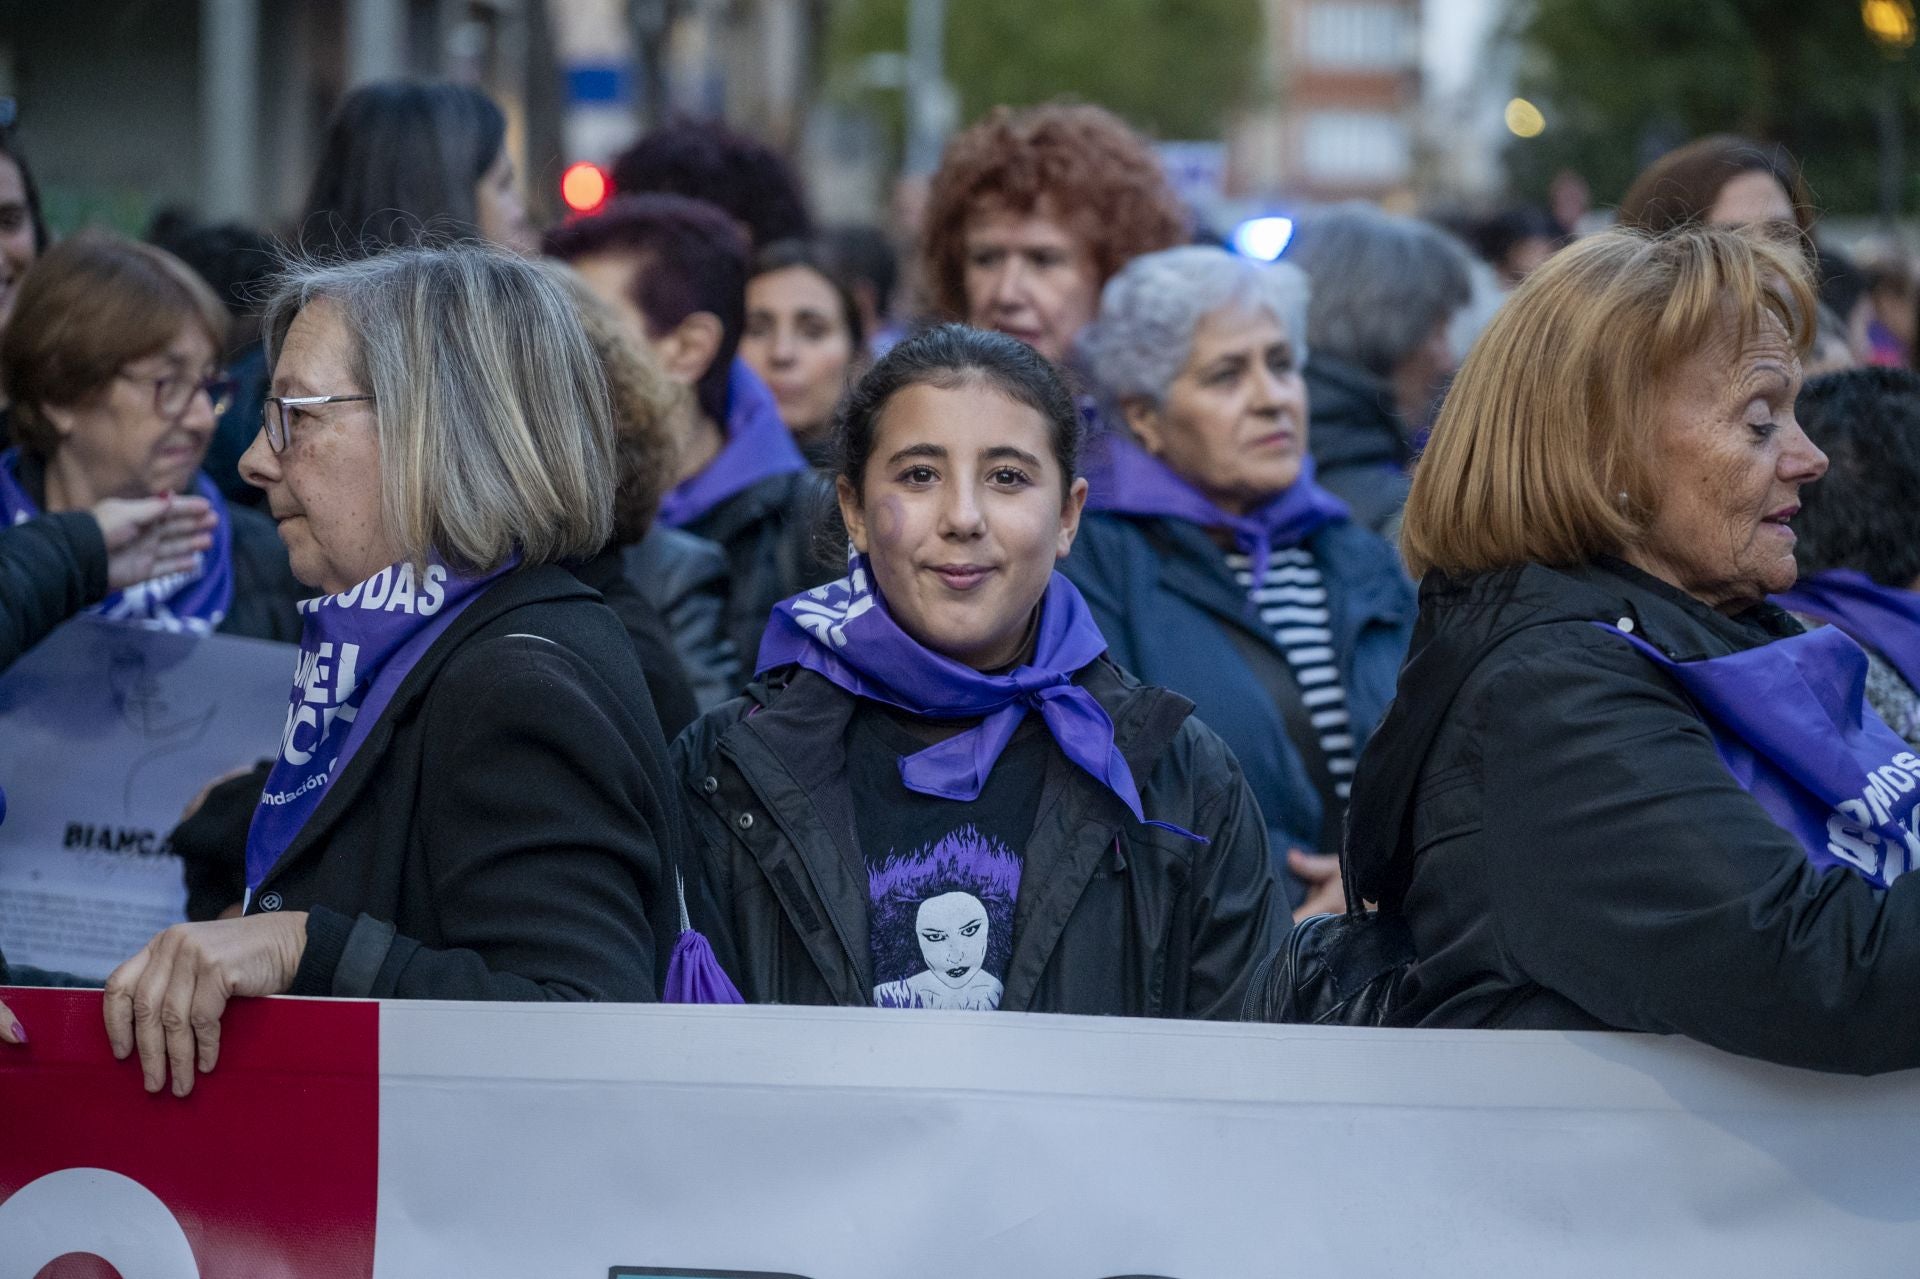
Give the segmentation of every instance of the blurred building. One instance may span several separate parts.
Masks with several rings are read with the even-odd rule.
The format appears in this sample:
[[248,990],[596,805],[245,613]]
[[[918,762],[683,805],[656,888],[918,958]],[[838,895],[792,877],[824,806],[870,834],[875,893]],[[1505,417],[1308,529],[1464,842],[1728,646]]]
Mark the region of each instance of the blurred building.
[[96,220],[136,232],[155,208],[179,204],[216,219],[236,218],[274,227],[298,210],[313,169],[327,117],[343,92],[358,83],[405,74],[478,84],[500,102],[510,118],[509,145],[535,174],[559,161],[560,86],[541,0],[0,0],[0,94],[18,99],[19,143],[31,160],[56,227]]
[[1243,117],[1233,136],[1233,187],[1243,191],[1270,191],[1305,200],[1405,199],[1415,178],[1416,118],[1421,100],[1421,0],[1262,0],[1266,17],[1265,105]]

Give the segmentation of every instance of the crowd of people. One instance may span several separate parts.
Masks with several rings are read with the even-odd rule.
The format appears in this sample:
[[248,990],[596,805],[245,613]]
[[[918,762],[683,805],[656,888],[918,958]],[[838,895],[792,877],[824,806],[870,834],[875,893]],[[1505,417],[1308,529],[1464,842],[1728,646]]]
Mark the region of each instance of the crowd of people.
[[[166,218],[146,244],[94,230],[51,241],[22,155],[0,149],[0,666],[81,610],[133,625],[289,641],[299,647],[278,753],[205,789],[177,829],[189,910],[105,980],[106,1034],[155,1092],[215,1068],[226,1001],[244,995],[784,1003],[1206,1018],[1256,1017],[1297,923],[1371,910],[1406,934],[1386,1024],[1670,1031],[1769,1060],[1856,1073],[1920,1065],[1920,1019],[1903,995],[1919,969],[1920,670],[1920,376],[1903,368],[1914,328],[1912,272],[1853,264],[1824,242],[1791,157],[1744,138],[1703,138],[1651,166],[1606,229],[1575,237],[1543,212],[1504,213],[1466,235],[1358,203],[1306,212],[1280,261],[1241,257],[1199,235],[1144,138],[1098,106],[997,109],[950,142],[907,251],[873,228],[820,228],[781,157],[715,122],[669,122],[619,157],[608,204],[543,230],[531,225],[497,105],[470,87],[400,82],[358,88],[339,106],[301,219],[282,236]],[[0,1042],[28,1033],[0,1006]]]

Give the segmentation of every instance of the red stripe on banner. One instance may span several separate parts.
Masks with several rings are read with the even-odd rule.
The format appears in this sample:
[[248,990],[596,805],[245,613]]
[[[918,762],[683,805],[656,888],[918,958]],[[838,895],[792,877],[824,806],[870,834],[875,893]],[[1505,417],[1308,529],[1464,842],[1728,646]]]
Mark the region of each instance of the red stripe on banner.
[[379,1123],[379,1008],[372,1002],[317,1000],[236,1000],[225,1010],[219,1062],[186,1099],[144,1093],[137,1059],[114,1061],[106,1039],[99,991],[0,988],[0,995],[32,1037],[25,1048],[0,1044],[0,1273],[55,1276],[108,1274],[97,1262],[77,1258],[40,1270],[61,1255],[93,1253],[126,1272],[175,1279],[372,1276],[377,1200]]

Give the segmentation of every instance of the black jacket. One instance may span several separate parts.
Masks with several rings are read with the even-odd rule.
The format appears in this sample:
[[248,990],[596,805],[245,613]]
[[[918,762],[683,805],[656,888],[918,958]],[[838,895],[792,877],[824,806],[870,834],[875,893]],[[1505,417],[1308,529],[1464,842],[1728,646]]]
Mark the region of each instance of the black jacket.
[[674,647],[673,638],[660,612],[626,576],[622,548],[612,547],[586,562],[573,566],[573,572],[584,584],[597,591],[625,628],[643,673],[664,738],[670,741],[699,715],[699,711],[684,665]]
[[704,538],[656,522],[641,540],[622,550],[624,573],[634,588],[653,605],[667,627],[674,649],[682,664],[699,711],[709,710],[738,695],[744,684],[740,657],[728,632],[728,560],[722,548]]
[[1395,409],[1390,386],[1356,364],[1314,352],[1304,371],[1309,403],[1309,442],[1319,482],[1350,505],[1355,521],[1391,539],[1409,490],[1412,450]]
[[1882,893],[1848,870],[1820,870],[1727,771],[1703,722],[1675,681],[1621,639],[1591,622],[1622,623],[1680,661],[1728,655],[1798,631],[1795,622],[1768,604],[1731,619],[1621,562],[1564,570],[1533,566],[1448,581],[1435,573],[1423,584],[1420,617],[1395,704],[1364,754],[1354,791],[1348,853],[1356,890],[1390,908],[1402,904],[1419,956],[1397,1021],[1416,1025],[1629,1030],[1684,1034],[1736,1052],[1816,1069],[1868,1072],[1920,1065],[1920,874],[1904,877]]
[[751,676],[773,605],[799,592],[845,576],[846,563],[826,564],[815,553],[815,533],[831,502],[831,491],[817,472],[807,471],[776,475],[724,501],[685,530],[720,545],[728,560],[728,598],[726,631],[738,655],[743,679]]
[[[1033,834],[1027,845],[1001,1010],[1178,1017],[1235,1018],[1252,968],[1277,944],[1286,927],[1260,812],[1225,744],[1190,715],[1191,704],[1174,693],[1141,685],[1102,658],[1077,676],[1114,718],[1117,744],[1139,783],[1146,815],[1210,838],[1205,845],[1135,822],[1122,804],[1057,751],[1051,751]],[[791,681],[754,684],[747,695],[704,717],[673,745],[710,899],[720,904],[723,961],[748,1001],[825,1005],[871,1005],[867,872],[856,839],[844,749],[856,699],[814,673],[789,667],[775,674]]]
[[656,998],[657,945],[671,944],[674,894],[662,874],[663,852],[678,847],[684,827],[659,731],[629,639],[612,613],[565,569],[543,565],[511,573],[480,595],[424,654],[296,839],[260,885],[248,910],[309,910],[307,945],[292,994],[454,999],[642,1001]]
[[4,670],[69,617],[102,598],[107,592],[108,554],[98,525],[90,513],[81,511],[44,516],[0,531],[0,670]]

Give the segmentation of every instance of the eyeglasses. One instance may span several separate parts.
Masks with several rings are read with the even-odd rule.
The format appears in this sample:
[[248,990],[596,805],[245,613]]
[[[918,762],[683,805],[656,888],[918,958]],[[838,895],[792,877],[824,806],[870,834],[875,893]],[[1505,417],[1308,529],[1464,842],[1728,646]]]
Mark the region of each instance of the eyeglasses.
[[263,408],[263,426],[270,447],[274,453],[284,452],[290,443],[294,412],[326,404],[349,402],[369,402],[375,399],[371,394],[292,397],[266,397]]
[[222,376],[197,378],[181,374],[174,374],[159,378],[143,377],[122,373],[120,377],[139,384],[151,384],[154,389],[154,407],[157,414],[170,421],[178,418],[186,412],[195,394],[204,391],[208,396],[214,417],[220,417],[232,404],[238,389],[237,380]]

